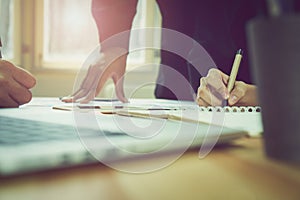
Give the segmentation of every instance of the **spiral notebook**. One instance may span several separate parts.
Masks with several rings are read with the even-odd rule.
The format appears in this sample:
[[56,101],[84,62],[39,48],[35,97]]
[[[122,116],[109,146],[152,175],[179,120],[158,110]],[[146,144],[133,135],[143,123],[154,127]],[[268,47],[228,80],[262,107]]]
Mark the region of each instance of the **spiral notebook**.
[[259,137],[263,132],[263,128],[261,116],[261,107],[254,107],[250,106],[246,107],[227,107],[199,107],[191,109],[180,109],[176,110],[164,111],[159,110],[157,111],[133,110],[122,110],[116,113],[122,115],[134,117],[155,118],[161,118],[165,119],[182,121],[195,122],[203,122],[209,124],[222,126],[241,130],[245,131],[252,137]]
[[261,115],[261,107],[254,107],[250,106],[246,107],[199,107],[200,113],[199,117],[199,121],[206,122],[213,124],[222,125],[222,124],[226,127],[234,128],[239,129],[246,131],[249,135],[254,137],[259,136],[263,133],[263,127]]

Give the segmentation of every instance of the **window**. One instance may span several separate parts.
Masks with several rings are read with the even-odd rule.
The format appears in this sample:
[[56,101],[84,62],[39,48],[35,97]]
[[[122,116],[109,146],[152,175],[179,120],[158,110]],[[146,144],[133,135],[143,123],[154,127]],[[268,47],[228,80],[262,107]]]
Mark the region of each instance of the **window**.
[[[0,33],[4,47],[2,48],[5,58],[10,60],[15,64],[24,68],[30,71],[36,76],[38,83],[32,91],[34,96],[63,96],[71,93],[76,75],[78,70],[89,54],[98,44],[98,37],[96,25],[92,17],[91,10],[91,0],[0,0]],[[129,77],[125,90],[134,88],[142,82],[155,82],[156,76],[158,69],[157,65],[142,65],[145,63],[159,62],[159,51],[155,50],[143,50],[129,55],[127,69],[129,70],[126,76]],[[133,28],[140,27],[155,27],[160,26],[161,19],[158,7],[155,0],[139,0],[136,19],[134,19]],[[130,45],[143,44],[147,38],[147,42],[154,42],[160,43],[160,33],[157,32],[152,35],[146,35],[140,34],[131,38]],[[103,89],[102,97],[112,93],[108,81],[107,89]],[[151,86],[151,90],[144,91],[143,98],[153,94],[154,86]],[[147,67],[135,68],[136,64]]]
[[1,0],[0,3],[0,17],[1,21],[0,26],[0,32],[2,44],[3,44],[2,53],[5,58],[10,60],[14,59],[15,55],[15,53],[13,50],[14,42],[13,38],[14,28],[14,17],[13,13],[14,7],[14,1],[12,0]]
[[75,68],[80,66],[80,64],[97,45],[98,41],[97,30],[90,11],[91,0],[45,0],[43,8],[44,10],[43,33],[43,43],[41,44],[43,48],[40,48],[42,57],[40,62],[42,66],[50,68]]
[[[43,8],[43,26],[42,43],[39,45],[37,58],[37,64],[45,68],[52,68],[75,69],[79,68],[84,60],[88,55],[98,44],[97,28],[91,14],[91,0],[44,0],[43,6],[39,6]],[[155,5],[155,0],[139,0],[137,7],[137,15],[134,20],[133,24],[133,28],[160,26],[160,14],[157,5]],[[158,51],[143,50],[129,54],[128,61],[132,65],[136,63],[151,62],[159,56]],[[144,42],[146,36],[142,35],[135,35],[131,37],[130,46],[133,44],[140,43]],[[151,37],[152,42],[156,41],[160,41],[160,34],[157,33]],[[37,30],[38,34],[42,31]]]
[[[137,7],[137,13],[134,19],[133,23],[132,28],[159,27],[161,27],[161,15],[155,0],[139,0]],[[159,58],[159,50],[141,50],[136,52],[131,52],[128,57],[128,63],[131,63],[131,65],[137,64],[146,63],[158,62]],[[145,35],[141,34],[137,35],[131,35],[130,46],[142,46],[148,39],[148,42],[156,43],[155,46],[159,46],[161,41],[160,32],[155,31],[152,35]],[[129,52],[131,49],[129,46]]]

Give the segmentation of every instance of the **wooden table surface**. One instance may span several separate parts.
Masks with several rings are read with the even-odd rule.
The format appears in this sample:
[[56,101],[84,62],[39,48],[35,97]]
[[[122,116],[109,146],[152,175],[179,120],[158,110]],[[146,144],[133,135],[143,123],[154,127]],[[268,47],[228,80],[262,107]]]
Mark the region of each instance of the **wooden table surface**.
[[[258,138],[244,138],[236,141],[231,145],[215,148],[208,156],[203,159],[199,159],[197,149],[188,151],[174,163],[164,168],[151,173],[137,174],[133,174],[121,172],[114,170],[101,164],[38,173],[0,179],[0,200],[8,200],[63,199],[82,200],[119,199],[142,200],[147,199],[151,200],[158,199],[195,199],[199,200],[222,199],[256,200],[300,200],[300,165],[290,164],[272,160],[266,158],[263,151],[262,139]],[[124,165],[133,165],[145,167],[166,158],[167,154],[158,158],[154,158],[143,160],[126,162]]]

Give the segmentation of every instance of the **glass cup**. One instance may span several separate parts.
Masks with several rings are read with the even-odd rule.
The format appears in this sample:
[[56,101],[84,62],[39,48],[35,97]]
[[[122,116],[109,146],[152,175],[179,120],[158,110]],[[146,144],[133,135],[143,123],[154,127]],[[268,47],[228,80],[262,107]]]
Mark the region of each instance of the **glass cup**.
[[262,109],[262,116],[264,128],[264,142],[266,154],[271,158],[300,163],[300,15],[294,14],[272,18],[257,18],[250,21],[247,25],[247,33],[250,58],[253,75],[258,88],[258,93],[259,99]]

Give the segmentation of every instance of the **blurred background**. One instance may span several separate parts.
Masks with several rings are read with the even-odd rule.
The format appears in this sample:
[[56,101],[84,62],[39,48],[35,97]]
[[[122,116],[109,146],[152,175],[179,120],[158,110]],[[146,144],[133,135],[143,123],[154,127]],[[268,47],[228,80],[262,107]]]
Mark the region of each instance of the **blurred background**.
[[[76,76],[83,63],[87,57],[99,44],[97,30],[96,26],[91,14],[91,0],[0,0],[0,33],[3,45],[2,49],[4,58],[30,71],[37,79],[37,84],[32,91],[34,96],[55,97],[68,95],[73,92],[73,87]],[[125,79],[125,92],[127,97],[134,98],[154,98],[154,90],[158,69],[158,64],[150,65],[148,63],[159,63],[159,50],[144,50],[130,53],[127,65],[127,73]],[[137,13],[133,23],[133,28],[148,27],[161,27],[161,16],[155,0],[139,0],[137,7]],[[147,42],[160,43],[160,34],[156,32],[151,35],[143,35],[143,33],[131,36],[130,45],[137,45],[144,42],[147,37]],[[99,95],[101,97],[111,97],[114,89],[111,81],[108,81],[103,90]]]

